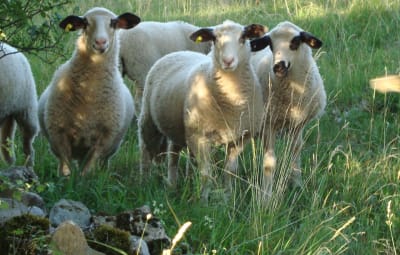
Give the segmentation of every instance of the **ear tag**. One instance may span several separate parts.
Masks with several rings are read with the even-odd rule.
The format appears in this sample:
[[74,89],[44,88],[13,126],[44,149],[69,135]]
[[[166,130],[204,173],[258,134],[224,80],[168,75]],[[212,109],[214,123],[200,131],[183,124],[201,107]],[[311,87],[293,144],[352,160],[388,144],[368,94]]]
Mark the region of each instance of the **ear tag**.
[[65,28],[66,33],[67,32],[71,31],[71,30],[73,27],[74,26],[70,23],[68,23]]
[[198,43],[202,42],[203,39],[202,36],[199,35],[196,39],[195,42]]

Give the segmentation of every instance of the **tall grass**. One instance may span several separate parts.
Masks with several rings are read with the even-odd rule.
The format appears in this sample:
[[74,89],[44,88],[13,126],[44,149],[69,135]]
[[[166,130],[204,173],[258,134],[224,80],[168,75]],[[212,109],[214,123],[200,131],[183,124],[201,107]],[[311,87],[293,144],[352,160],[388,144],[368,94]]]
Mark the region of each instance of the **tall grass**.
[[[109,170],[96,169],[94,173],[84,178],[74,176],[68,180],[60,179],[56,174],[57,164],[55,157],[50,154],[45,139],[39,136],[35,143],[36,153],[36,171],[47,188],[42,194],[50,206],[60,198],[76,199],[85,203],[95,212],[103,211],[113,213],[147,204],[162,217],[169,234],[173,237],[182,222],[191,221],[192,226],[184,237],[191,246],[195,254],[213,254],[213,250],[220,254],[399,254],[400,244],[400,179],[399,94],[376,94],[368,88],[368,80],[376,76],[400,73],[400,0],[330,0],[326,1],[292,0],[276,1],[236,0],[171,0],[167,1],[133,0],[89,1],[72,3],[67,10],[58,10],[63,16],[78,10],[80,15],[92,6],[100,5],[119,13],[132,10],[144,20],[156,20],[163,21],[180,19],[202,26],[214,25],[230,18],[243,24],[261,23],[271,27],[284,20],[290,20],[322,39],[324,43],[322,50],[315,53],[328,95],[328,105],[324,117],[308,126],[305,136],[306,140],[302,154],[303,176],[305,183],[303,188],[292,188],[287,185],[289,158],[288,145],[283,138],[277,146],[278,166],[272,201],[267,207],[260,202],[258,185],[261,176],[260,159],[261,150],[257,140],[247,147],[240,160],[240,171],[235,178],[235,193],[227,200],[222,199],[217,188],[209,205],[205,206],[198,201],[199,183],[194,165],[186,178],[182,176],[178,191],[170,191],[163,181],[167,173],[165,164],[152,169],[151,176],[141,180],[138,175],[138,156],[136,126],[132,126],[119,152],[113,159]],[[64,59],[53,65],[46,64],[30,55],[39,94],[47,86],[55,69]],[[65,55],[69,56],[73,48],[76,34],[65,35]],[[222,150],[214,155],[216,175],[220,175],[224,154]],[[18,148],[18,162],[23,162],[20,148]],[[185,160],[183,156],[181,177],[184,173]]]

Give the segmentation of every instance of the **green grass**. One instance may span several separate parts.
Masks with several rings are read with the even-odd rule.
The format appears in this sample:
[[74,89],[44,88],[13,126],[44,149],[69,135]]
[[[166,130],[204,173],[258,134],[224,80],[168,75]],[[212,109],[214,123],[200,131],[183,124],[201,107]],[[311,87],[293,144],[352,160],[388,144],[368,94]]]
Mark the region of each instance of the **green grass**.
[[[286,186],[287,147],[285,142],[279,143],[277,152],[282,175],[279,184],[275,188],[275,196],[270,206],[263,206],[257,198],[257,182],[261,173],[259,165],[259,146],[249,146],[241,157],[241,171],[236,179],[235,194],[226,202],[219,198],[217,189],[209,205],[205,206],[197,201],[199,183],[196,170],[191,171],[191,178],[182,178],[177,192],[169,190],[163,181],[167,173],[165,165],[153,168],[150,178],[139,179],[138,154],[136,127],[132,126],[119,152],[112,160],[109,171],[98,169],[84,179],[74,175],[69,181],[57,176],[57,160],[49,151],[47,143],[41,135],[35,140],[36,156],[35,170],[47,188],[42,193],[49,207],[60,198],[68,198],[82,201],[95,212],[115,213],[147,204],[164,220],[168,234],[172,237],[184,221],[192,221],[193,225],[184,237],[196,254],[212,254],[213,249],[219,254],[400,254],[400,154],[399,117],[400,103],[398,94],[377,94],[369,88],[369,79],[386,74],[400,74],[400,0],[349,0],[311,1],[301,0],[269,1],[261,0],[257,6],[254,0],[177,0],[161,1],[133,0],[97,1],[89,0],[69,6],[69,10],[56,10],[62,15],[67,15],[75,9],[82,14],[93,5],[101,5],[119,13],[131,11],[139,15],[143,21],[150,20],[164,21],[181,19],[202,26],[214,25],[230,18],[243,24],[261,23],[271,28],[281,21],[290,20],[322,39],[325,45],[319,52],[315,52],[328,95],[328,103],[325,115],[321,119],[310,124],[305,134],[306,140],[302,155],[304,189],[294,189]],[[45,89],[58,65],[67,59],[59,59],[55,64],[47,64],[29,55],[37,84],[39,94]],[[76,34],[66,34],[65,55],[70,56]],[[224,154],[219,152],[215,157],[217,161],[215,168],[220,170]],[[23,162],[21,148],[17,148],[19,164]],[[182,173],[185,164],[182,160]]]

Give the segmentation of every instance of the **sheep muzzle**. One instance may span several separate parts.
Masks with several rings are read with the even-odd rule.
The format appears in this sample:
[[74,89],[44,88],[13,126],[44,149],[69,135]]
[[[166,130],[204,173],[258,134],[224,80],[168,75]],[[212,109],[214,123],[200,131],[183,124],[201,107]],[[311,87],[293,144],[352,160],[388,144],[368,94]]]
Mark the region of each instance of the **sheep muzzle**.
[[286,65],[285,61],[281,61],[277,63],[273,66],[273,71],[277,77],[281,77],[279,78],[285,77],[287,76],[290,65],[290,63],[288,63],[287,67]]

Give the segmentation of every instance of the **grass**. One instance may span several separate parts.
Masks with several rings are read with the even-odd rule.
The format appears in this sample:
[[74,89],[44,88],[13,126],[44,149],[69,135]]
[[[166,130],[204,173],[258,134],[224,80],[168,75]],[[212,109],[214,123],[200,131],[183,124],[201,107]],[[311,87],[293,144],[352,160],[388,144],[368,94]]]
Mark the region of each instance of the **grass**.
[[[328,104],[325,115],[321,119],[310,124],[305,135],[306,141],[302,154],[303,174],[305,185],[303,189],[286,188],[287,143],[282,142],[277,146],[281,176],[275,188],[273,203],[265,208],[257,198],[257,182],[260,175],[258,145],[250,146],[241,157],[241,171],[236,179],[235,192],[227,202],[219,199],[217,192],[207,207],[195,200],[199,184],[196,171],[192,171],[193,178],[182,179],[177,192],[167,189],[163,180],[167,173],[165,165],[154,168],[150,177],[140,181],[139,176],[136,127],[132,126],[119,152],[112,160],[109,171],[98,169],[88,177],[82,178],[75,176],[68,180],[57,177],[57,161],[48,149],[47,141],[40,137],[35,140],[36,158],[35,170],[47,188],[41,194],[50,206],[60,198],[80,200],[95,212],[114,213],[148,204],[164,222],[171,238],[185,221],[194,223],[184,237],[191,246],[195,254],[228,254],[400,254],[400,177],[399,94],[377,94],[368,87],[369,79],[387,74],[400,74],[400,0],[386,0],[311,1],[303,0],[268,1],[242,0],[177,0],[163,1],[133,0],[97,1],[89,0],[70,5],[68,10],[56,10],[64,16],[75,10],[80,10],[80,14],[95,5],[101,5],[119,13],[131,10],[143,19],[164,21],[180,19],[202,26],[214,25],[226,19],[231,19],[241,23],[263,23],[271,28],[281,21],[290,20],[322,39],[324,43],[322,50],[315,52],[328,95]],[[51,66],[29,55],[37,84],[39,94],[45,89],[58,65],[67,59],[60,59]],[[66,34],[65,55],[70,56],[76,34]],[[17,148],[19,163],[23,162],[21,148]],[[216,158],[222,161],[224,153],[218,152]],[[219,169],[221,164],[217,162],[214,168]]]

